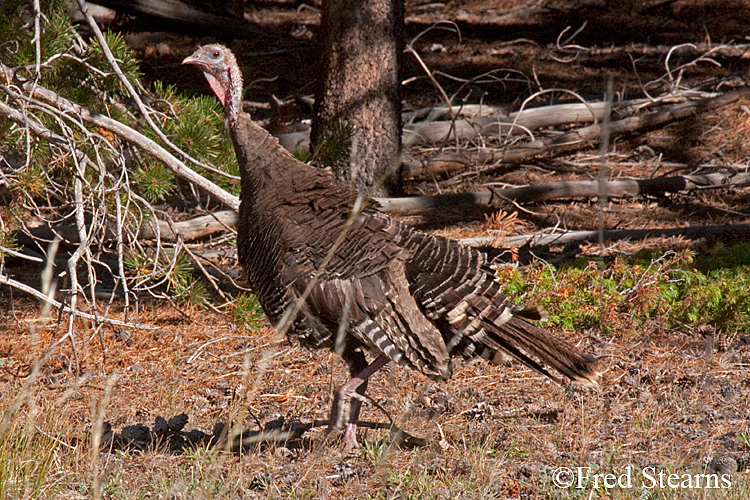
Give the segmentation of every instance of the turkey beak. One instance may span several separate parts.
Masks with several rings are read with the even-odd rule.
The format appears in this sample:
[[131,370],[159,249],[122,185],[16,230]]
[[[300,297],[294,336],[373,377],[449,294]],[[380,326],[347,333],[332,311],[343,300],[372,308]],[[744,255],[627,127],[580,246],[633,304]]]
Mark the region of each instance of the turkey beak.
[[195,54],[192,55],[187,57],[182,61],[183,66],[185,64],[191,64],[199,66],[202,69],[206,66],[200,58],[195,56]]

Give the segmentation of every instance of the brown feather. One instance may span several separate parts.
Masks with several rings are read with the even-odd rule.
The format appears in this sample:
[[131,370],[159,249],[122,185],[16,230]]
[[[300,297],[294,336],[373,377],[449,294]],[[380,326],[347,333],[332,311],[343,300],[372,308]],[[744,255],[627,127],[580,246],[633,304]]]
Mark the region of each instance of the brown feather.
[[[246,270],[251,285],[268,317],[276,323],[289,308],[299,307],[288,334],[309,347],[335,348],[339,323],[346,317],[344,347],[338,350],[352,367],[362,365],[352,357],[359,349],[387,357],[437,380],[451,376],[451,357],[496,359],[497,352],[506,352],[542,374],[559,381],[549,369],[579,383],[595,385],[598,378],[595,358],[523,319],[542,319],[547,315],[539,308],[523,308],[512,303],[504,296],[484,253],[451,240],[414,231],[379,211],[373,200],[363,198],[357,212],[357,194],[323,171],[296,160],[246,114],[236,108],[236,122],[230,123],[231,135],[241,170],[242,184],[238,240],[239,259]],[[223,76],[222,68],[212,68],[206,63],[213,75]],[[208,56],[197,52],[188,63]],[[236,74],[237,67],[225,73]]]

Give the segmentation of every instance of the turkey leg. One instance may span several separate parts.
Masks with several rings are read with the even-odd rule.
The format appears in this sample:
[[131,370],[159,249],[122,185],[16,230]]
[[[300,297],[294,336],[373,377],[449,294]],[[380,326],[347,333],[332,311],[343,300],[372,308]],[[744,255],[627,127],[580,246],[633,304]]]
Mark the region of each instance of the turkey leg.
[[[360,371],[338,389],[335,395],[329,420],[328,432],[335,430],[344,430],[342,448],[346,453],[356,446],[356,430],[359,414],[369,378],[391,360],[386,356],[381,354],[377,359]],[[353,374],[356,372],[357,366],[365,363],[363,354],[357,353],[361,355],[347,361]]]

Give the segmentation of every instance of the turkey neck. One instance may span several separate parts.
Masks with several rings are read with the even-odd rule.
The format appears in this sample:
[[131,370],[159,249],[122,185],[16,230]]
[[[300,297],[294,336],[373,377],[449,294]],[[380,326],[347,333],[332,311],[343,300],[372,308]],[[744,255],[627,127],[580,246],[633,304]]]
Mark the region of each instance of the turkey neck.
[[272,186],[278,183],[284,184],[284,178],[289,174],[284,172],[278,166],[286,162],[283,153],[279,151],[280,146],[277,140],[264,129],[252,121],[249,115],[239,112],[234,124],[230,124],[230,131],[240,169],[242,192],[243,199],[249,194],[256,195],[261,187]]
[[323,172],[292,157],[269,132],[254,122],[248,114],[239,111],[235,125],[230,125],[230,131],[240,169],[242,191],[241,198],[243,202],[255,204],[262,201],[259,197],[268,198],[268,202],[280,205],[291,200],[297,194],[307,191],[316,191],[322,188],[328,190],[331,196],[353,198],[354,194],[344,186],[337,183]]

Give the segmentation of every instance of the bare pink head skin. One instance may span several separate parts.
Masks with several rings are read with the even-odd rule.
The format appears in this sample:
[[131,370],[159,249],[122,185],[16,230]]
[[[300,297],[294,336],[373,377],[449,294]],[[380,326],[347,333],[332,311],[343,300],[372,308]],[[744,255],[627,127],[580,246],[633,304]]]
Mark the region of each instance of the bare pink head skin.
[[237,120],[243,89],[242,76],[232,52],[227,48],[218,44],[204,45],[198,49],[190,56],[184,59],[182,64],[192,64],[198,66],[204,74],[214,92],[224,107],[229,121],[230,126],[234,126]]

